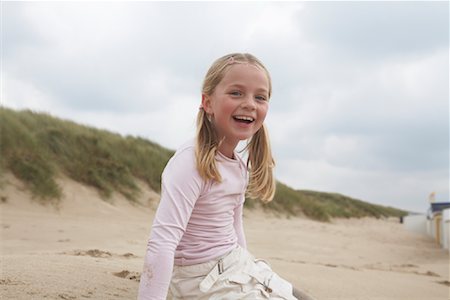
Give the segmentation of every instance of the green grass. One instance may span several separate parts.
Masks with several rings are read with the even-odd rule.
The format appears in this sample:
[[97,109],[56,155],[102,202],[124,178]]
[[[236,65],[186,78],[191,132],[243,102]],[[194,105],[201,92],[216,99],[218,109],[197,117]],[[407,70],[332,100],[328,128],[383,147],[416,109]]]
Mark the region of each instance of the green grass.
[[124,195],[132,201],[140,193],[135,179],[140,179],[147,183],[153,190],[160,191],[160,176],[165,165],[173,152],[142,138],[129,136],[124,137],[107,131],[92,128],[56,118],[49,115],[30,111],[15,111],[1,107],[0,112],[1,155],[0,160],[1,169],[10,171],[17,177],[27,184],[35,197],[44,200],[53,199],[61,197],[61,190],[55,180],[58,174],[64,174],[74,180],[96,188],[103,197],[107,198],[115,191]]
[[[295,190],[280,182],[277,182],[277,187],[274,200],[263,207],[264,209],[273,211],[284,214],[288,216],[304,215],[312,219],[327,222],[334,218],[351,218],[372,217],[376,218],[391,217],[398,217],[408,215],[406,211],[400,210],[395,208],[372,204],[356,199],[339,194],[302,190]],[[254,200],[247,199],[246,203],[247,207],[251,208],[255,206]]]
[[[165,165],[174,152],[148,140],[139,137],[125,136],[85,126],[51,116],[47,114],[33,112],[28,110],[18,111],[0,107],[0,172],[10,171],[27,185],[34,197],[42,201],[58,201],[63,194],[55,179],[63,174],[76,181],[96,188],[104,199],[108,199],[114,191],[120,193],[133,202],[140,192],[135,179],[143,180],[149,187],[158,192],[160,191],[161,175]],[[371,204],[338,194],[309,191],[297,191],[279,182],[274,200],[267,205],[263,205],[264,209],[290,216],[304,215],[315,220],[328,221],[332,218],[367,217],[382,217],[406,215],[405,211]],[[255,201],[248,200],[245,207],[250,208],[255,207]]]

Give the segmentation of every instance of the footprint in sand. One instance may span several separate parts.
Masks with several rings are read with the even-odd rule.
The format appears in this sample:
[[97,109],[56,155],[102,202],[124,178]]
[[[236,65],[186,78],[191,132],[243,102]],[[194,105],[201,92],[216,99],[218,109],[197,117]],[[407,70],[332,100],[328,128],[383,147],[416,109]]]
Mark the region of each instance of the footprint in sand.
[[133,280],[139,282],[140,280],[140,275],[142,275],[138,272],[133,272],[126,270],[122,270],[124,271],[113,273],[111,273],[115,276],[126,279]]
[[[79,256],[89,256],[97,258],[109,258],[114,256],[115,257],[121,257],[129,259],[130,258],[135,258],[139,257],[137,256],[132,253],[126,253],[121,255],[117,254],[114,254],[110,252],[97,249],[91,249],[89,250],[75,250],[68,252],[63,252],[59,254],[61,254]],[[63,240],[58,240],[58,242],[69,242],[70,240],[71,239],[67,239]]]
[[113,255],[109,252],[96,249],[92,249],[88,250],[74,250],[70,252],[64,252],[60,254],[62,254],[78,256],[89,256],[99,258],[97,257],[103,258],[107,258],[112,256]]
[[418,268],[418,266],[413,264],[401,264],[403,265],[399,265],[398,267],[407,268]]
[[58,242],[70,242],[70,239],[60,239],[58,240],[56,241]]
[[80,295],[84,298],[91,298],[92,297],[94,293],[91,291],[89,291],[85,294]]
[[362,268],[372,270],[385,271],[390,272],[407,273],[414,274],[423,276],[440,277],[442,277],[440,275],[436,273],[431,271],[422,272],[413,269],[418,268],[418,266],[413,264],[392,265],[380,263],[375,263],[377,264],[372,264],[366,265]]
[[3,285],[22,285],[26,283],[20,281],[12,280],[8,278],[4,279],[0,279],[0,286]]
[[58,297],[61,299],[70,300],[78,298],[75,296],[63,293],[64,294],[58,294]]
[[431,271],[426,271],[428,272],[424,273],[415,272],[416,274],[421,275],[436,277],[440,277],[440,275],[436,273]]
[[126,254],[121,255],[122,257],[129,258],[137,258],[137,256],[132,253],[124,253]]
[[436,281],[437,283],[445,285],[450,287],[450,281],[446,280],[444,281]]

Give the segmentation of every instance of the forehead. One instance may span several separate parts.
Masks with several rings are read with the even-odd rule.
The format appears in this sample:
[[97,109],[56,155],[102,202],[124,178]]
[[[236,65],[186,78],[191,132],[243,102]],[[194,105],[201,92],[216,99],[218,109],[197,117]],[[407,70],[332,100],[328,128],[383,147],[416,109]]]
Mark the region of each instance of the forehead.
[[269,92],[269,81],[268,77],[266,73],[263,69],[258,66],[252,64],[246,63],[238,63],[230,66],[227,70],[219,85],[225,87],[233,85],[243,85],[249,88],[259,89],[263,89]]

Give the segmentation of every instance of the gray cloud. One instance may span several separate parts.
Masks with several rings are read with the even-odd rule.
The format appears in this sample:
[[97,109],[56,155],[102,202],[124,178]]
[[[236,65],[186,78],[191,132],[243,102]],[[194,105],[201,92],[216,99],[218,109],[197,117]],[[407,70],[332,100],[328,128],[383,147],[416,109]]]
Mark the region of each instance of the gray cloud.
[[448,48],[449,29],[448,22],[449,11],[447,2],[422,2],[418,1],[400,2],[353,2],[344,4],[337,2],[332,3],[326,2],[308,3],[307,8],[298,17],[299,25],[304,31],[307,39],[313,42],[321,44],[328,50],[337,51],[354,59],[358,57],[376,59],[386,59],[386,57],[393,56],[397,59],[407,55],[415,55],[427,53],[433,48]]
[[448,126],[449,99],[448,2],[305,2],[282,3],[268,2],[247,3],[177,2],[7,2],[3,4],[4,54],[4,97],[6,105],[17,108],[28,107],[125,134],[134,134],[149,138],[173,149],[194,134],[195,115],[200,101],[200,86],[209,64],[218,57],[229,52],[251,52],[260,58],[269,69],[273,80],[274,92],[267,121],[278,163],[277,176],[294,187],[340,192],[369,201],[419,210],[427,206],[422,200],[434,189],[441,200],[448,200],[449,131]]

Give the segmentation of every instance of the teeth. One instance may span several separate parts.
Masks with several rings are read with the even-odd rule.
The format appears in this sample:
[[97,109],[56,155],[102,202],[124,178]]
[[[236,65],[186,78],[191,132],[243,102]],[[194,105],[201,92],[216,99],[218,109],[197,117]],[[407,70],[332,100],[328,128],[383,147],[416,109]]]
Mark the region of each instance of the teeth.
[[234,118],[241,120],[249,121],[251,122],[255,120],[251,117],[245,116],[235,116]]

